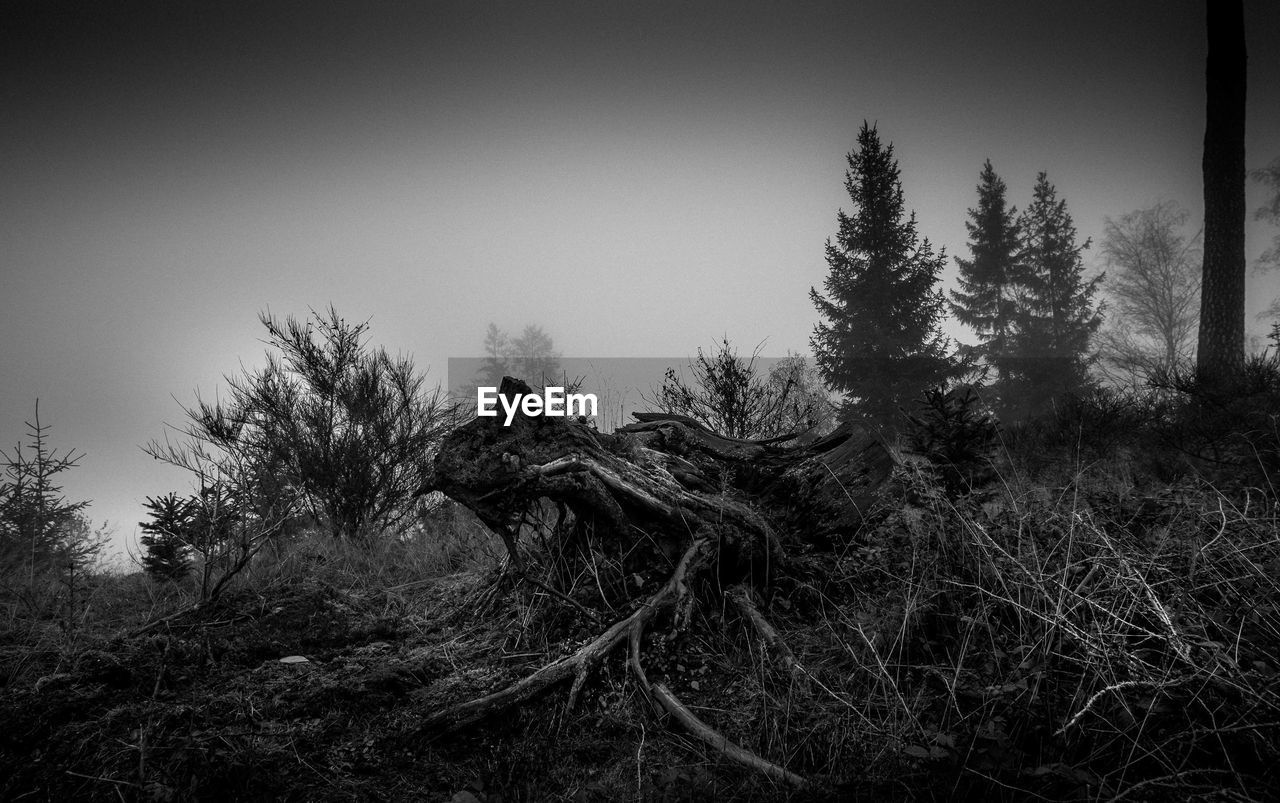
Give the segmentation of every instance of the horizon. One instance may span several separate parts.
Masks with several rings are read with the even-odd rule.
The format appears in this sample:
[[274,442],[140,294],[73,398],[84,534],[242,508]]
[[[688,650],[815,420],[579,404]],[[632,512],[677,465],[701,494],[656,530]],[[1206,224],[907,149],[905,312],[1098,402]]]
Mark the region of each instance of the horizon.
[[[1074,217],[1090,272],[1100,270],[1103,221],[1169,199],[1203,220],[1200,154],[1204,128],[1204,30],[1202,3],[1072,4],[993,2],[959,8],[906,4],[864,10],[829,2],[793,7],[767,3],[537,4],[325,5],[233,2],[206,9],[139,3],[87,8],[57,1],[19,3],[4,38],[0,161],[7,179],[0,199],[5,292],[0,297],[0,443],[22,443],[37,398],[54,447],[87,453],[62,479],[69,500],[91,499],[88,518],[117,527],[116,544],[135,543],[144,498],[187,487],[183,473],[156,465],[140,448],[181,422],[181,407],[226,388],[222,377],[262,363],[261,310],[300,318],[331,303],[348,319],[370,320],[370,344],[413,355],[432,385],[445,380],[448,357],[480,352],[485,326],[542,325],[562,353],[631,358],[696,352],[727,336],[743,353],[763,342],[769,354],[804,353],[817,316],[807,296],[827,275],[823,247],[843,207],[845,158],[866,119],[898,158],[907,210],[916,214],[919,233],[948,254],[941,289],[955,289],[955,256],[968,257],[964,225],[988,157],[1020,210],[1043,169]],[[1269,45],[1280,27],[1280,6],[1250,1],[1245,7],[1250,69],[1246,151],[1250,170],[1280,157],[1280,58]],[[1250,272],[1246,331],[1262,338],[1269,324],[1254,317],[1280,294],[1280,275]],[[1252,218],[1266,193],[1247,183],[1247,257],[1252,263],[1279,231]],[[972,343],[972,335],[951,321],[946,333]]]

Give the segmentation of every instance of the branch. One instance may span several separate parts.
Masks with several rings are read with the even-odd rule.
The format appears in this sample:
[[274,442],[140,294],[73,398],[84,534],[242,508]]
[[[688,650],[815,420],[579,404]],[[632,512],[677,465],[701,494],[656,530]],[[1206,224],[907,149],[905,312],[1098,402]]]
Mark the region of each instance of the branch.
[[810,785],[807,780],[739,746],[708,726],[685,707],[665,685],[660,683],[652,685],[651,690],[661,706],[687,729],[690,733],[737,763],[761,772],[770,777],[798,788],[805,788]]
[[751,590],[739,584],[728,591],[727,596],[733,602],[745,619],[749,621],[771,650],[780,666],[795,677],[807,677],[806,673],[776,629],[761,614],[755,604]]
[[553,685],[574,676],[574,682],[570,693],[569,708],[573,705],[590,671],[635,628],[641,628],[658,613],[670,607],[683,598],[687,591],[685,580],[689,572],[698,570],[706,559],[706,548],[712,542],[707,538],[699,538],[685,552],[666,585],[644,602],[631,615],[616,623],[594,640],[574,653],[545,666],[534,673],[503,689],[485,696],[453,706],[425,717],[418,726],[418,732],[437,731],[446,733],[462,728],[490,715],[527,701]]

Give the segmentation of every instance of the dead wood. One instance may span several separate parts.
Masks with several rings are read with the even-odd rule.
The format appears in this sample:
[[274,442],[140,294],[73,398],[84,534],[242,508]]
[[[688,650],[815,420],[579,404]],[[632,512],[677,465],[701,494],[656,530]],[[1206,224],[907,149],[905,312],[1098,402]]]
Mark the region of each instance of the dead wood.
[[679,700],[665,685],[658,683],[651,686],[651,692],[662,708],[678,721],[692,734],[732,760],[744,766],[761,772],[770,777],[798,788],[805,788],[810,784],[802,777],[789,771],[730,741],[716,730],[712,729],[685,707]]
[[[758,581],[787,561],[784,541],[827,542],[858,530],[878,488],[889,475],[893,460],[879,440],[846,426],[811,444],[790,446],[723,437],[682,416],[650,413],[635,414],[638,421],[611,434],[600,433],[576,419],[516,414],[510,426],[497,417],[479,417],[451,433],[442,445],[429,486],[422,490],[439,490],[464,505],[502,537],[517,568],[521,565],[519,530],[527,511],[545,499],[566,508],[578,523],[590,524],[595,537],[635,539],[637,528],[668,544],[673,557],[688,543],[690,534],[714,527],[722,534],[720,563],[752,570]],[[507,377],[499,392],[509,397],[533,392],[524,383]]]
[[685,553],[667,583],[626,618],[616,623],[595,639],[574,653],[558,660],[498,692],[453,706],[425,717],[418,728],[422,731],[449,732],[473,723],[487,716],[528,700],[559,682],[575,677],[568,704],[572,708],[588,675],[609,652],[631,634],[638,638],[646,624],[660,613],[677,605],[688,594],[687,576],[698,571],[705,562],[710,541],[698,538]]
[[[875,439],[846,426],[810,444],[727,438],[684,416],[644,412],[613,434],[600,433],[581,420],[516,413],[509,426],[497,417],[480,417],[452,432],[441,446],[428,490],[438,490],[467,507],[504,539],[514,569],[555,597],[581,606],[562,581],[597,569],[597,555],[617,554],[616,574],[643,587],[645,577],[667,576],[659,591],[638,601],[622,599],[633,611],[582,647],[499,691],[428,714],[419,722],[419,733],[451,731],[524,702],[572,677],[568,706],[572,707],[594,668],[622,641],[630,642],[630,669],[651,701],[700,739],[733,760],[797,787],[806,780],[735,744],[697,718],[662,684],[649,684],[642,665],[642,638],[657,615],[673,612],[673,633],[691,619],[695,598],[689,583],[713,569],[717,583],[706,584],[706,593],[733,586],[730,597],[787,672],[804,672],[777,632],[754,604],[751,588],[766,587],[787,570],[792,552],[831,544],[861,528],[876,491],[893,467],[889,452]],[[507,377],[498,392],[509,398],[533,392],[525,383]],[[536,545],[521,530],[542,514]],[[545,510],[558,510],[555,525],[546,524]],[[522,553],[538,545],[531,553],[533,569]],[[531,580],[538,566],[546,575]]]
[[795,677],[799,678],[807,676],[803,668],[796,659],[785,641],[773,626],[760,612],[753,599],[754,595],[749,587],[738,585],[729,590],[726,595],[734,604],[742,615],[753,627],[765,643],[780,667]]
[[710,727],[694,714],[663,684],[650,684],[641,659],[641,643],[643,625],[631,629],[628,665],[650,701],[655,703],[658,709],[667,713],[693,735],[733,761],[798,788],[804,788],[809,785],[806,779],[734,743],[718,731]]

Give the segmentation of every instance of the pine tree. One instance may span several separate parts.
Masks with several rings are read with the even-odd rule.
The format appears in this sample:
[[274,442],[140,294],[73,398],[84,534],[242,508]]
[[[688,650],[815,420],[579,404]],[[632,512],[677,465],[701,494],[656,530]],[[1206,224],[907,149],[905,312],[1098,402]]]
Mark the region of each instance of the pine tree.
[[1011,376],[1005,388],[1005,413],[1023,416],[1042,413],[1058,398],[1086,384],[1090,341],[1103,319],[1092,303],[1103,277],[1085,280],[1082,254],[1091,243],[1076,244],[1076,231],[1064,199],[1057,199],[1056,190],[1043,171],[1038,176],[1032,201],[1018,221],[1022,237],[1022,255],[1016,280],[1019,285],[1017,325],[1008,362]]
[[47,567],[67,554],[77,554],[74,524],[89,502],[68,502],[55,477],[77,465],[83,454],[77,455],[74,449],[61,456],[47,445],[49,425],[41,423],[37,401],[34,422],[27,422],[29,433],[28,453],[20,443],[11,454],[1,450],[6,478],[0,481],[0,558],[9,569],[21,563],[30,574]]
[[509,362],[511,344],[508,335],[491,322],[488,326],[484,341],[485,356],[476,377],[476,384],[488,387],[497,387],[501,385],[502,378],[511,373]]
[[970,221],[966,221],[971,259],[955,258],[959,269],[959,291],[951,291],[950,309],[955,318],[978,332],[980,344],[965,350],[996,369],[998,379],[1006,374],[1005,358],[1008,352],[1016,311],[1013,282],[1015,278],[1020,248],[1016,209],[1006,204],[1006,186],[996,173],[988,158],[980,175],[977,207],[969,210]]
[[542,388],[547,381],[555,382],[560,370],[560,354],[555,349],[553,339],[537,324],[528,324],[524,329],[520,337],[516,338],[511,347],[512,363],[516,376],[524,380],[535,388]]
[[935,288],[946,258],[943,252],[935,253],[928,240],[917,237],[915,214],[905,215],[899,168],[891,145],[882,146],[876,130],[864,123],[858,137],[859,149],[847,155],[846,188],[855,207],[852,216],[839,211],[837,238],[826,242],[826,256],[830,269],[824,295],[811,288],[810,297],[824,321],[817,323],[811,342],[819,369],[831,388],[848,394],[842,416],[896,429],[902,408],[927,389],[944,383],[958,372],[947,354],[947,342],[938,329],[945,299]]
[[187,575],[191,568],[190,556],[193,522],[196,506],[193,500],[180,498],[172,492],[163,497],[147,497],[144,505],[151,515],[151,520],[139,523],[143,533],[139,539],[144,549],[142,560],[144,571],[155,579],[179,580]]

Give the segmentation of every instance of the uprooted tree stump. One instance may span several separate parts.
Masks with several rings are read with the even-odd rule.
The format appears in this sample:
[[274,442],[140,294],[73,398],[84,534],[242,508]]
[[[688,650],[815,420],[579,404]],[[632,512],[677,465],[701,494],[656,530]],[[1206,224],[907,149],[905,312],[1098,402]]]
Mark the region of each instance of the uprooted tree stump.
[[[788,673],[804,671],[754,601],[756,590],[765,590],[787,571],[792,555],[835,543],[860,527],[877,488],[889,477],[893,460],[879,440],[845,426],[811,443],[801,444],[794,438],[755,441],[723,437],[685,416],[637,412],[638,421],[607,435],[579,419],[516,414],[508,427],[500,417],[479,417],[448,435],[436,460],[431,486],[470,509],[504,540],[514,572],[570,604],[581,605],[559,588],[576,563],[591,560],[593,548],[619,554],[625,576],[662,574],[665,579],[653,593],[613,602],[613,607],[632,611],[577,650],[499,691],[428,714],[420,725],[424,733],[454,730],[524,702],[559,683],[572,679],[568,705],[572,707],[594,668],[618,645],[628,644],[630,668],[648,699],[725,756],[793,785],[804,785],[804,779],[734,744],[698,719],[662,683],[650,683],[642,664],[645,629],[665,616],[673,633],[690,620],[700,580],[709,593],[721,588]],[[539,574],[526,565],[522,535],[540,521],[544,552],[553,551],[557,559],[543,562]],[[525,383],[507,376],[498,392],[509,399],[533,392]]]

